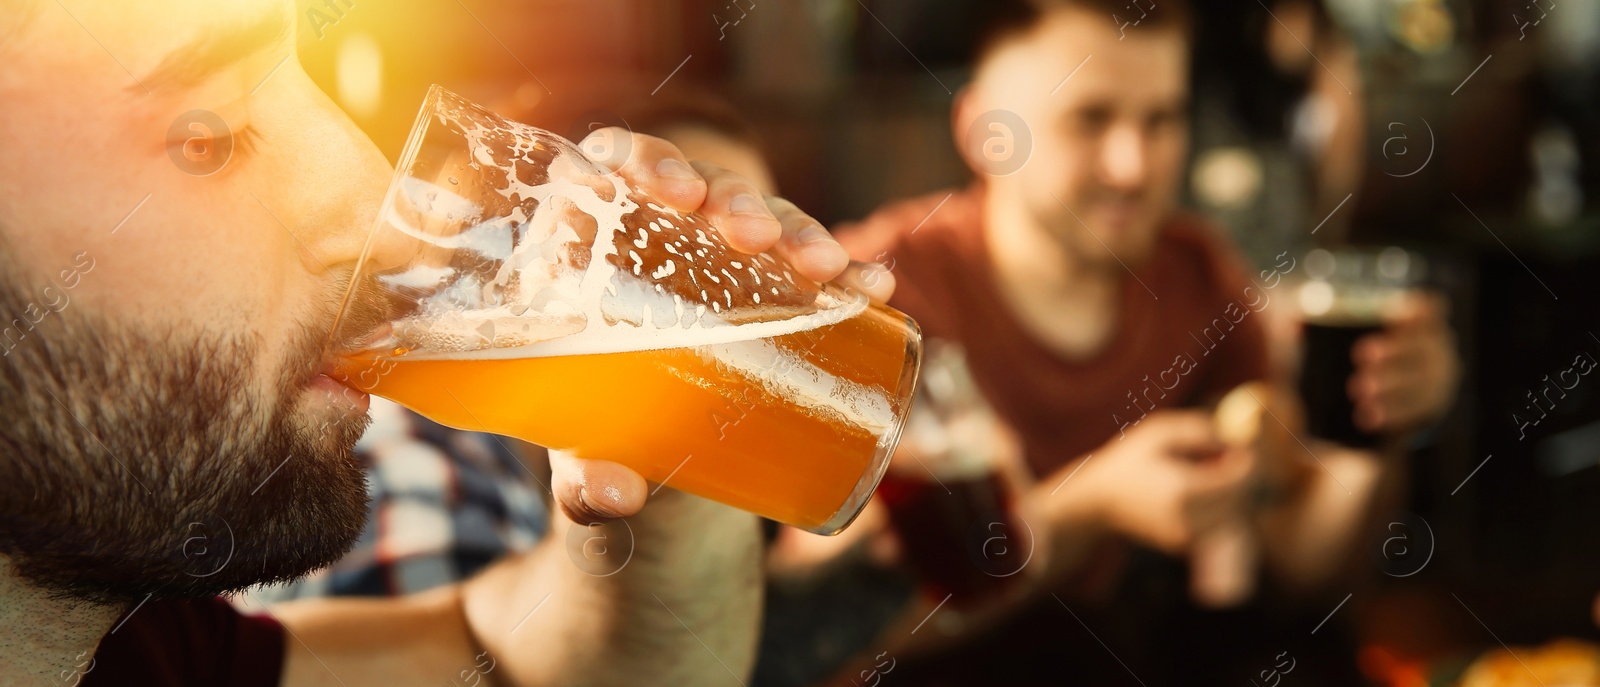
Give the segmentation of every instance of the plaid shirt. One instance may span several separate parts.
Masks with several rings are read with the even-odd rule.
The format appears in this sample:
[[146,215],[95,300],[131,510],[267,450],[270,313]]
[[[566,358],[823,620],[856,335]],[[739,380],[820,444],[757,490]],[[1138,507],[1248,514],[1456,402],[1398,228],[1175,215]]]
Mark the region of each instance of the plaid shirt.
[[413,593],[465,579],[507,553],[530,549],[545,533],[549,522],[545,493],[530,471],[504,441],[492,435],[455,430],[433,422],[382,398],[371,398],[372,425],[356,445],[357,454],[367,467],[370,508],[367,524],[354,549],[335,564],[295,583],[262,588],[253,595],[267,603],[307,597],[338,596],[387,596]]

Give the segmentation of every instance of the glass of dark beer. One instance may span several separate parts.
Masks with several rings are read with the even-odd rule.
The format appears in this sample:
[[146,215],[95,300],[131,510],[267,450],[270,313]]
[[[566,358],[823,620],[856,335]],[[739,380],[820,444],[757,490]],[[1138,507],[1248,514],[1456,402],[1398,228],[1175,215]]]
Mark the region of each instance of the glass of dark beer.
[[951,342],[928,342],[922,375],[902,439],[902,444],[879,487],[878,496],[886,506],[908,567],[917,575],[930,597],[961,605],[985,599],[1006,587],[1025,566],[1031,554],[1031,536],[1013,510],[1012,496],[1001,467],[1009,452],[1016,452],[1016,444],[982,396],[970,374],[961,348]]
[[1304,280],[1297,285],[1294,300],[1302,321],[1302,358],[1298,390],[1304,403],[1308,432],[1314,436],[1352,447],[1374,447],[1380,442],[1382,436],[1361,429],[1355,422],[1355,407],[1349,392],[1349,382],[1355,370],[1352,351],[1359,339],[1384,329],[1386,315],[1399,299],[1419,286],[1426,264],[1420,255],[1396,246],[1377,249],[1312,250],[1304,259]]

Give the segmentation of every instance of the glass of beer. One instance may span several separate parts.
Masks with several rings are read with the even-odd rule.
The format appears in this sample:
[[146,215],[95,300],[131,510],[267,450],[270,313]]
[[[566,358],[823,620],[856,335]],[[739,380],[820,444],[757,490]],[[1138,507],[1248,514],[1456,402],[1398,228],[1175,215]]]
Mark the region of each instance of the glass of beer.
[[812,282],[772,255],[734,252],[702,217],[659,205],[557,135],[506,119],[436,85],[427,95],[329,338],[346,384],[390,399],[451,427],[507,435],[586,458],[619,462],[654,481],[824,535],[838,533],[859,513],[879,483],[904,424],[921,357],[921,335],[913,320],[836,284]]
[[1382,437],[1359,428],[1354,421],[1355,408],[1347,388],[1355,369],[1351,353],[1358,340],[1385,328],[1385,315],[1398,299],[1417,287],[1426,266],[1422,257],[1397,246],[1378,249],[1313,250],[1304,257],[1305,278],[1297,287],[1294,300],[1302,320],[1303,344],[1299,384],[1308,431],[1314,436],[1354,447],[1375,447]]
[[1032,541],[1013,508],[1013,497],[1001,470],[1002,452],[1019,450],[976,386],[959,345],[931,340],[901,450],[885,476],[878,497],[887,508],[906,563],[917,576],[931,598],[963,605],[988,599],[1011,584],[1030,558]]

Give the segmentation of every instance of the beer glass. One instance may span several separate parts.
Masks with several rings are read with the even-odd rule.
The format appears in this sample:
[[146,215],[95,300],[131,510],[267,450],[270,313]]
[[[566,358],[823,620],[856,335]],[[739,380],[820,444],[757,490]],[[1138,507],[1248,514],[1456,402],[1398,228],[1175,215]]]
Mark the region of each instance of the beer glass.
[[1303,323],[1303,353],[1299,383],[1308,430],[1314,436],[1354,447],[1374,447],[1381,437],[1358,428],[1354,421],[1354,405],[1347,388],[1355,369],[1351,355],[1355,343],[1363,337],[1383,330],[1387,311],[1397,300],[1419,284],[1426,265],[1422,257],[1397,246],[1378,249],[1313,250],[1304,257],[1305,277],[1297,286],[1294,299]]
[[506,119],[436,85],[428,92],[329,338],[346,384],[395,401],[451,427],[507,435],[586,458],[619,462],[654,481],[824,535],[838,533],[860,512],[882,475],[902,428],[920,362],[921,336],[913,320],[836,284],[809,281],[772,255],[734,252],[702,217],[661,206],[554,134]]
[[1013,497],[1001,471],[1002,451],[1017,449],[972,379],[961,348],[950,342],[931,341],[901,450],[885,476],[879,492],[900,543],[907,566],[917,575],[930,597],[959,605],[988,600],[1012,583],[1030,558],[1032,542],[1013,509]]

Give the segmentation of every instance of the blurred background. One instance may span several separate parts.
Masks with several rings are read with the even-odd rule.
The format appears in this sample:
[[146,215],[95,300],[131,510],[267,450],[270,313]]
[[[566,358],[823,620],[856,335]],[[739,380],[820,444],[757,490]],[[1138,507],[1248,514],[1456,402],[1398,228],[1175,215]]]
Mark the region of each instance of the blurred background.
[[[1247,256],[1264,267],[1277,252],[1347,242],[1401,245],[1429,258],[1428,283],[1447,292],[1467,374],[1451,416],[1412,445],[1408,507],[1428,528],[1409,541],[1431,553],[1418,573],[1384,577],[1351,601],[1363,669],[1370,678],[1394,657],[1543,642],[1556,635],[1595,638],[1600,559],[1600,383],[1587,381],[1553,395],[1545,382],[1600,350],[1600,3],[1581,0],[1328,0],[1228,1],[1199,5],[1190,166],[1184,201],[1228,230]],[[970,178],[950,134],[950,102],[963,85],[984,1],[974,0],[321,0],[303,4],[299,54],[308,71],[394,159],[428,85],[436,82],[514,118],[578,139],[592,122],[626,122],[631,113],[676,102],[723,99],[751,126],[783,194],[827,224],[862,218],[884,202],[964,184]],[[1339,31],[1357,54],[1358,78],[1333,85],[1305,46],[1284,40],[1325,30]],[[1472,608],[1498,636],[1493,638],[1451,595],[1473,599]],[[1362,126],[1342,129],[1329,123],[1345,107]]]

